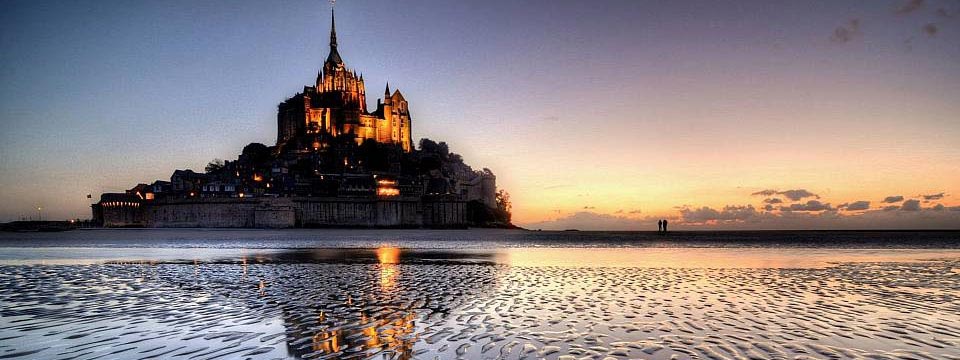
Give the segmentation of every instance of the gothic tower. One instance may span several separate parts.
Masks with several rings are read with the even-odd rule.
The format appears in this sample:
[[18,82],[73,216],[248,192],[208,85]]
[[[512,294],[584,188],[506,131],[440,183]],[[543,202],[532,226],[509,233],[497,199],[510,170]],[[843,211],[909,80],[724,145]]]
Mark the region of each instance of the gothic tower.
[[[367,110],[364,78],[355,71],[347,68],[339,52],[335,22],[335,13],[331,8],[331,23],[329,41],[329,52],[312,86],[306,86],[302,92],[280,104],[278,111],[278,148],[295,150],[302,149],[304,143],[315,144],[318,137],[347,135],[355,138],[358,145],[368,138],[383,143],[400,145],[404,151],[412,151],[412,143],[410,139],[410,121],[406,102],[397,90],[391,95],[388,84],[383,101],[373,113]],[[314,140],[304,141],[303,136],[312,136]],[[323,146],[311,145],[315,150]]]

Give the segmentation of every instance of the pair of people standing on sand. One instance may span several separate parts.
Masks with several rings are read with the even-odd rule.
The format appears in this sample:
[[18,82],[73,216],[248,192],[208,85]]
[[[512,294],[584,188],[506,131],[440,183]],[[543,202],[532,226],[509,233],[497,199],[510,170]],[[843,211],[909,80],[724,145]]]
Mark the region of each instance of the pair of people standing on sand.
[[667,231],[667,229],[668,221],[665,219],[661,220],[658,220],[658,232],[662,233],[666,233]]

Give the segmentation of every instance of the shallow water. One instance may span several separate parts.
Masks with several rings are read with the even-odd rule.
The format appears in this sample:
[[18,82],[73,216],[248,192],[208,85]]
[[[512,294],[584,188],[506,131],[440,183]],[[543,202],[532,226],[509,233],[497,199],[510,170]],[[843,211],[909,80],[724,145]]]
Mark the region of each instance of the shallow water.
[[[891,246],[881,249],[858,249],[847,246],[760,247],[596,246],[596,242],[562,242],[565,247],[530,246],[456,246],[469,241],[469,232],[455,232],[456,240],[414,238],[409,242],[371,238],[359,243],[382,242],[382,246],[310,248],[302,245],[315,240],[294,240],[292,246],[269,246],[247,239],[234,240],[231,246],[171,247],[162,245],[174,241],[152,232],[121,231],[122,236],[147,234],[133,246],[112,239],[108,245],[62,233],[63,241],[46,237],[41,243],[0,242],[0,358],[86,359],[99,358],[205,359],[210,358],[364,358],[567,359],[580,358],[711,359],[766,358],[960,359],[960,251],[950,248]],[[182,239],[196,232],[166,232]],[[210,243],[210,239],[185,239],[191,244]],[[266,244],[285,244],[279,238]],[[443,232],[426,232],[432,238]]]

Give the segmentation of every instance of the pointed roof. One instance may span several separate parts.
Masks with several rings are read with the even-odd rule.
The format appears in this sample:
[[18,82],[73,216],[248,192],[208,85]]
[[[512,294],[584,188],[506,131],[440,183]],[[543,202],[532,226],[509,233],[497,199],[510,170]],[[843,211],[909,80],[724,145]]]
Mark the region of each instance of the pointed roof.
[[389,97],[390,95],[390,93],[389,82],[387,82],[385,91],[385,95]]
[[335,10],[331,9],[331,20],[330,47],[330,52],[326,60],[327,63],[342,64],[343,62],[337,50],[337,42],[335,26],[335,20],[334,11]]
[[394,100],[401,101],[405,101],[405,99],[399,89],[398,89],[394,91],[394,92],[391,96]]

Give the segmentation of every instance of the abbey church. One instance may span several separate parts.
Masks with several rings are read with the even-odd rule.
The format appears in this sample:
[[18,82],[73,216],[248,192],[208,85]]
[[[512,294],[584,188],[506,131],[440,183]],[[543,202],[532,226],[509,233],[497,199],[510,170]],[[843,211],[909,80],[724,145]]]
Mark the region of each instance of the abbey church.
[[411,120],[407,103],[399,90],[391,92],[387,83],[382,101],[378,100],[377,108],[371,112],[367,109],[365,84],[362,74],[358,76],[356,71],[347,68],[338,51],[334,15],[331,9],[330,51],[313,86],[305,86],[303,91],[281,103],[278,108],[278,133],[276,145],[278,149],[287,150],[321,147],[328,138],[351,134],[359,145],[365,140],[371,139],[383,144],[398,144],[406,153],[413,149],[411,135]]
[[470,226],[511,227],[509,197],[497,191],[496,177],[490,169],[474,170],[444,142],[420,139],[416,148],[413,143],[410,111],[403,95],[386,84],[383,96],[372,111],[367,106],[365,78],[346,66],[339,52],[334,15],[332,9],[329,51],[313,84],[278,105],[276,142],[272,147],[262,143],[249,143],[235,160],[214,159],[200,172],[189,169],[176,169],[169,179],[139,184],[123,193],[103,193],[99,202],[91,206],[94,222],[103,226],[186,227],[392,227],[459,228]]

